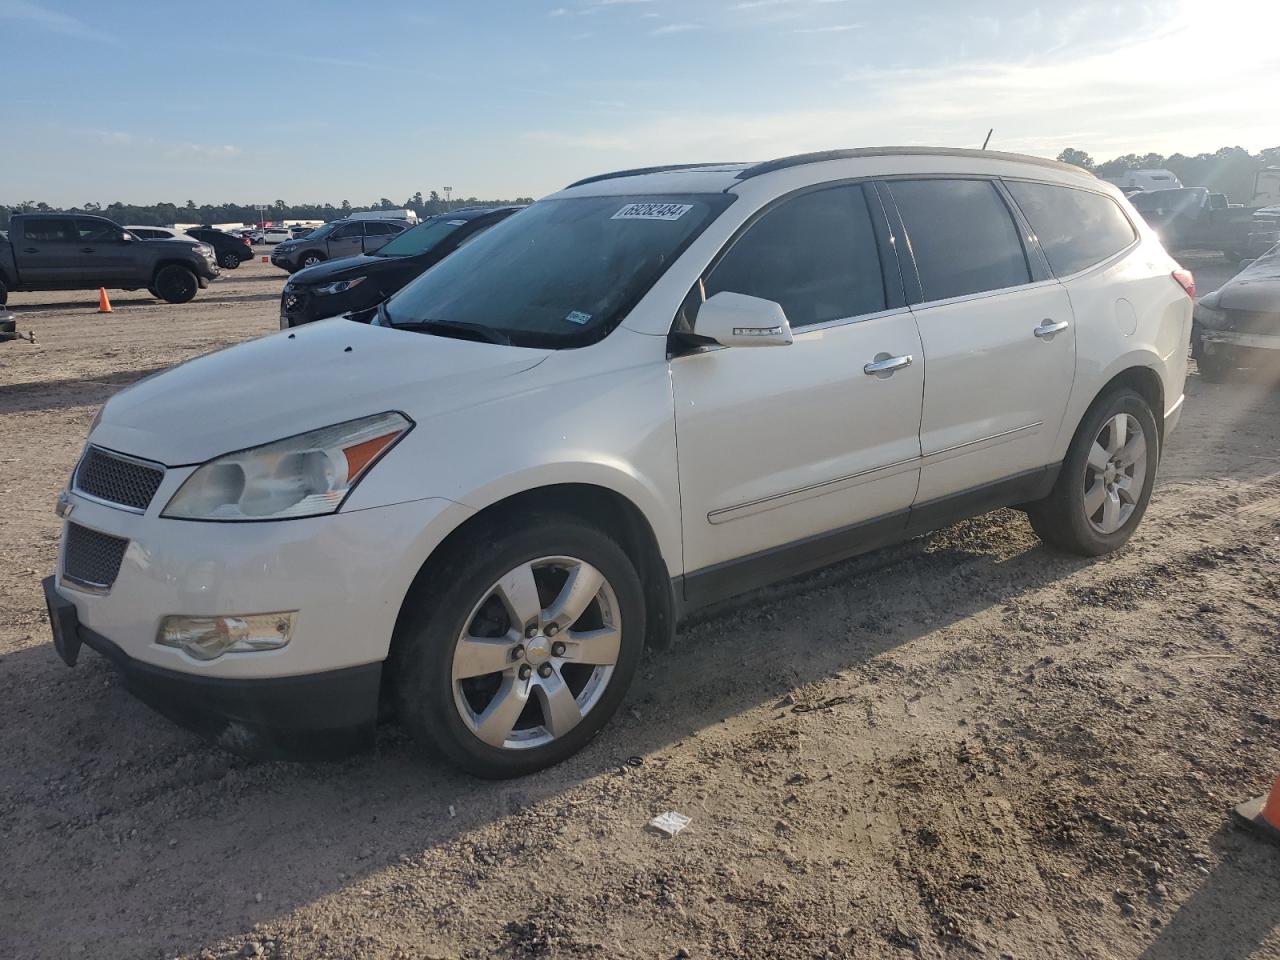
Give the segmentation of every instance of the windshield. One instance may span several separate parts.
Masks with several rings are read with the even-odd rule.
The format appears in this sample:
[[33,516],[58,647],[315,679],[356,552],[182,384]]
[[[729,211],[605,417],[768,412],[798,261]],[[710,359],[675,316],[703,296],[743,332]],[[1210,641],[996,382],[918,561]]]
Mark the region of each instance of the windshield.
[[397,325],[434,321],[490,328],[519,346],[562,348],[587,345],[606,336],[703,229],[734,200],[733,195],[603,196],[540,201],[496,225],[406,286],[386,303],[384,324]]
[[[306,235],[306,239],[317,239],[326,236],[334,231],[341,223],[339,220],[322,225]],[[267,232],[273,232],[285,229],[283,228],[269,228]]]
[[375,255],[389,257],[411,256],[429,251],[454,232],[467,223],[465,220],[440,218],[426,221],[402,233],[378,250]]

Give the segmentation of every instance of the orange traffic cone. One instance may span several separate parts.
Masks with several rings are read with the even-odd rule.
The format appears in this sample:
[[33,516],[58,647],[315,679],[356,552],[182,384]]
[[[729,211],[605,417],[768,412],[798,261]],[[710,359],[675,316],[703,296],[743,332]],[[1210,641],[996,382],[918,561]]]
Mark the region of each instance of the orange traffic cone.
[[1255,831],[1261,836],[1274,842],[1280,843],[1280,777],[1277,777],[1269,794],[1241,804],[1234,808],[1234,814],[1243,825]]
[[99,296],[99,306],[98,313],[109,313],[113,312],[111,305],[104,287],[100,287]]

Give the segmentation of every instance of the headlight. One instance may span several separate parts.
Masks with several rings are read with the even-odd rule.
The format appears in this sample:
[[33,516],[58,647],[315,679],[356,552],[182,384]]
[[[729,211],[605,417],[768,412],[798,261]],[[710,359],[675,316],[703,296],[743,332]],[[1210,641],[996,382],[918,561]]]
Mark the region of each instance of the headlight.
[[400,413],[389,412],[331,426],[210,460],[190,475],[164,509],[163,517],[192,520],[255,521],[334,514],[371,465],[413,426],[412,422]]
[[354,288],[364,282],[367,278],[362,276],[348,280],[339,281],[318,287],[315,292],[319,294],[329,295],[341,293]]
[[209,259],[213,259],[215,254],[212,246],[205,244],[201,244],[200,247],[202,254]]

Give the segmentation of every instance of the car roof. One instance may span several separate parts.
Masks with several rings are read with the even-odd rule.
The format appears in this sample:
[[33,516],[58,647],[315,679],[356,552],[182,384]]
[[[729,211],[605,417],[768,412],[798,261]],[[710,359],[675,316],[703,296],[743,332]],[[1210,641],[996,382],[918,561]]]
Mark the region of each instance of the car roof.
[[434,220],[443,219],[455,219],[470,220],[505,211],[514,212],[523,208],[517,204],[507,206],[481,206],[461,208],[434,215],[428,219]]
[[[757,163],[730,163],[684,164],[626,170],[589,177],[572,183],[557,195],[571,196],[729,192],[746,181],[816,164],[864,160],[944,160],[947,172],[964,173],[1007,173],[1030,167],[1094,181],[1094,175],[1079,167],[1040,157],[989,150],[908,146],[891,146],[833,150],[795,155]],[[885,168],[885,174],[895,171]]]

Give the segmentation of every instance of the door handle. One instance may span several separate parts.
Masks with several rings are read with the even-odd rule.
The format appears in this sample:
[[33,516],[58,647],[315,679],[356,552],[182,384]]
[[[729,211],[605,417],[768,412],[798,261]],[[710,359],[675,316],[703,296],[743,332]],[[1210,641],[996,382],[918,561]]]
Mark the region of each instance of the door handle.
[[1066,330],[1069,326],[1068,321],[1061,321],[1055,322],[1049,319],[1045,319],[1033,332],[1036,337],[1045,340],[1051,340],[1056,334]]
[[81,248],[80,252],[85,253],[91,253],[95,252],[95,248],[89,247],[84,247],[86,248]]
[[28,247],[29,248],[24,248],[24,252],[29,254],[38,253],[39,249],[38,248]]
[[890,376],[896,371],[910,366],[913,362],[913,355],[895,356],[883,353],[877,355],[875,360],[864,365],[864,374],[871,376],[877,376],[883,378]]

